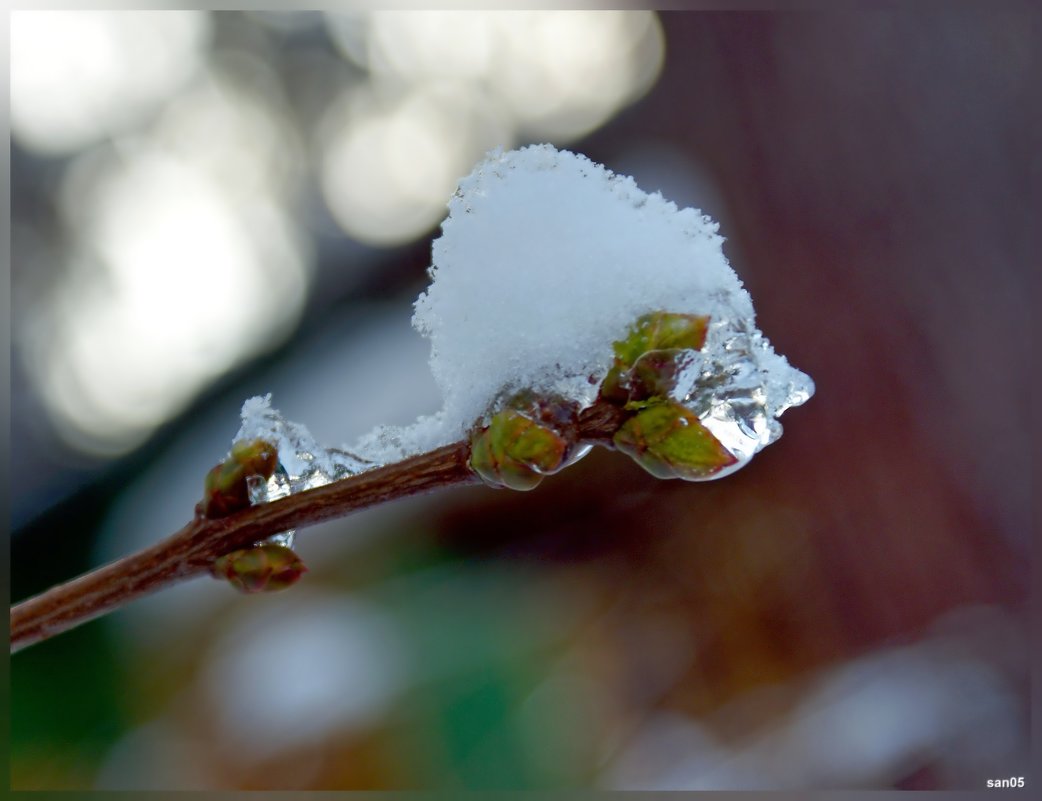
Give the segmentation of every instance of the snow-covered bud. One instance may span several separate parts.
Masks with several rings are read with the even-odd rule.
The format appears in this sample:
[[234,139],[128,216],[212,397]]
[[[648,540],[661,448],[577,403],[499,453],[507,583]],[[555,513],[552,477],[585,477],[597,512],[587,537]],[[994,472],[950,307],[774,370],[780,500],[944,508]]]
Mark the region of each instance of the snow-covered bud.
[[298,581],[307,568],[293,550],[284,546],[271,543],[266,543],[249,548],[233,551],[216,559],[211,567],[211,574],[216,578],[226,579],[237,589],[245,593],[273,592],[285,589]]
[[699,420],[697,416],[681,404],[672,400],[648,405],[624,423],[615,434],[613,440],[617,449],[631,457],[646,470],[657,478],[680,478],[688,480],[702,480],[728,466],[735,464],[737,460]]

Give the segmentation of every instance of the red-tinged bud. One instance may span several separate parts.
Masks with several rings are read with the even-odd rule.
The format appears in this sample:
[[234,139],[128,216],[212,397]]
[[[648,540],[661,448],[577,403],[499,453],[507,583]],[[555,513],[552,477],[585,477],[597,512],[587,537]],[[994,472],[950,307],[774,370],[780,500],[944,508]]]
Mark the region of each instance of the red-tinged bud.
[[472,435],[470,466],[489,486],[507,488],[524,491],[535,488],[544,476],[555,472],[564,464],[569,443],[556,430],[536,422],[518,411],[507,409],[494,415],[488,427],[481,428]]
[[476,427],[471,436],[470,466],[488,485],[523,491],[535,488],[545,476],[561,470],[577,451],[578,404],[559,396],[538,394],[528,388],[509,394],[505,393],[492,404],[499,409],[486,426]]
[[693,315],[657,311],[643,315],[630,327],[625,338],[613,343],[614,354],[618,365],[623,368],[630,368],[642,354],[652,350],[686,349],[699,350],[704,346],[709,320],[708,316]]
[[226,516],[251,506],[246,478],[257,474],[266,480],[274,474],[278,462],[276,445],[262,439],[236,441],[233,445],[230,457],[207,472],[204,484],[204,496],[196,511],[203,516],[212,519]]
[[631,457],[647,471],[658,478],[681,478],[687,480],[703,480],[738,461],[736,457],[726,449],[692,412],[680,404],[671,401],[651,404],[627,420],[614,435],[613,441],[617,449]]
[[638,358],[629,372],[629,401],[643,401],[654,398],[665,399],[676,384],[679,370],[678,357],[686,351],[678,349],[660,349],[647,352]]
[[631,401],[668,395],[676,376],[676,357],[686,350],[701,350],[705,343],[710,318],[706,316],[682,314],[657,311],[642,316],[630,327],[625,338],[613,343],[614,361],[600,386],[600,397],[604,400],[621,405]]
[[234,551],[217,558],[211,567],[211,574],[216,578],[224,578],[243,593],[275,592],[285,589],[297,582],[307,569],[296,553],[285,546],[269,543]]

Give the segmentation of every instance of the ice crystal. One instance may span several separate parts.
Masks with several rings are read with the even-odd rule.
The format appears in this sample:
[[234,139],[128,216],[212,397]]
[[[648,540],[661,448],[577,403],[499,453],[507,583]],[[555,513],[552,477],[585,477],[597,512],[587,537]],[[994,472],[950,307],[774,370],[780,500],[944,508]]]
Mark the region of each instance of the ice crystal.
[[[258,475],[247,479],[251,502],[255,504],[269,502],[291,494],[327,484],[331,482],[369,469],[374,464],[342,449],[320,446],[304,425],[286,420],[271,404],[271,394],[262,397],[258,396],[246,400],[242,408],[242,424],[234,440],[262,438],[277,445],[279,463],[275,473],[266,481]],[[267,541],[292,548],[295,531],[289,530],[271,538]]]

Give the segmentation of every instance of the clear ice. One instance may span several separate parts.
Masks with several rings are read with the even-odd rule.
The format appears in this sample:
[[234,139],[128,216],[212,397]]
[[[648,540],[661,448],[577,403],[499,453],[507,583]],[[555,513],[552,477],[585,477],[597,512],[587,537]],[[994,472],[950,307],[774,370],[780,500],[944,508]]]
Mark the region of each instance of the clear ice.
[[[271,404],[271,393],[265,396],[249,398],[244,404],[241,412],[242,424],[234,440],[262,438],[276,445],[279,462],[275,473],[266,481],[260,476],[248,477],[247,482],[251,503],[255,504],[270,502],[294,493],[321,486],[377,466],[373,462],[360,458],[345,450],[320,446],[304,425],[286,420]],[[289,530],[269,538],[266,542],[292,547],[296,530]]]
[[778,417],[787,409],[805,402],[814,394],[814,385],[809,376],[789,366],[782,356],[777,355],[760,332],[739,318],[724,318],[710,322],[704,347],[700,351],[687,350],[682,355],[671,397],[695,413],[703,424],[737,459],[736,463],[702,480],[715,480],[741,469],[759,450],[780,438],[783,429]]
[[643,313],[658,311],[710,316],[705,347],[683,353],[672,391],[673,399],[686,405],[737,459],[737,463],[711,476],[717,478],[737,470],[783,433],[778,416],[813,396],[814,382],[777,353],[756,326],[752,300],[724,255],[717,223],[695,209],[679,209],[657,193],[646,194],[628,177],[617,175],[582,156],[542,144],[507,152],[494,151],[465,178],[449,202],[449,214],[432,248],[431,285],[416,301],[413,325],[431,344],[430,368],[444,398],[442,409],[405,427],[379,426],[347,450],[321,448],[303,426],[286,421],[270,405],[270,397],[246,400],[240,437],[266,437],[276,442],[284,471],[254,490],[258,503],[351,475],[462,439],[493,412],[495,400],[521,388],[561,395],[584,407],[592,403],[613,359],[612,346]]

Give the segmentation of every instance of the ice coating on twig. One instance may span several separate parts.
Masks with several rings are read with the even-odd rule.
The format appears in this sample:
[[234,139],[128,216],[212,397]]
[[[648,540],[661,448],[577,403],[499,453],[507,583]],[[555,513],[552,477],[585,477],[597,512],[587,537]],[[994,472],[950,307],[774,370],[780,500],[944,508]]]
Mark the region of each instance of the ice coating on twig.
[[292,493],[334,481],[348,475],[356,474],[373,466],[368,461],[342,449],[326,448],[318,443],[304,425],[286,420],[271,404],[271,393],[264,396],[256,396],[246,400],[242,408],[242,423],[235,440],[262,438],[277,445],[279,462],[287,475]]
[[[234,440],[261,438],[277,445],[279,463],[275,473],[266,481],[257,476],[246,479],[252,504],[270,502],[294,493],[317,487],[371,468],[373,464],[342,449],[320,446],[304,425],[286,420],[271,404],[271,393],[264,396],[255,396],[244,401],[241,413],[242,424]],[[268,539],[267,542],[293,547],[295,530],[289,530]]]
[[377,461],[392,461],[459,439],[488,412],[494,399],[520,387],[559,394],[588,406],[612,362],[612,345],[641,314],[656,310],[711,316],[708,346],[692,358],[682,398],[740,460],[738,466],[782,433],[776,416],[813,395],[813,382],[776,353],[755,326],[752,301],[724,256],[717,223],[694,209],[680,209],[657,193],[646,194],[630,178],[618,175],[580,155],[542,145],[508,152],[493,152],[461,181],[432,252],[431,286],[416,302],[413,326],[431,342],[431,369],[445,399],[442,410],[407,427],[379,427],[355,445],[357,452]]
[[258,501],[307,488],[466,438],[476,423],[487,421],[497,401],[520,389],[559,396],[584,407],[593,402],[613,360],[613,342],[622,339],[640,316],[657,310],[710,317],[704,348],[683,352],[669,397],[689,408],[737,460],[711,478],[733,473],[782,432],[777,416],[813,395],[813,381],[777,354],[756,326],[751,298],[725,258],[717,224],[697,210],[679,208],[658,193],[646,194],[628,177],[618,175],[580,155],[541,145],[508,152],[494,151],[461,181],[432,252],[431,285],[416,301],[413,326],[431,342],[430,368],[445,400],[442,409],[407,426],[379,426],[347,450],[321,448],[303,426],[284,420],[264,397],[246,401],[239,436],[274,439],[287,474],[256,488]]

